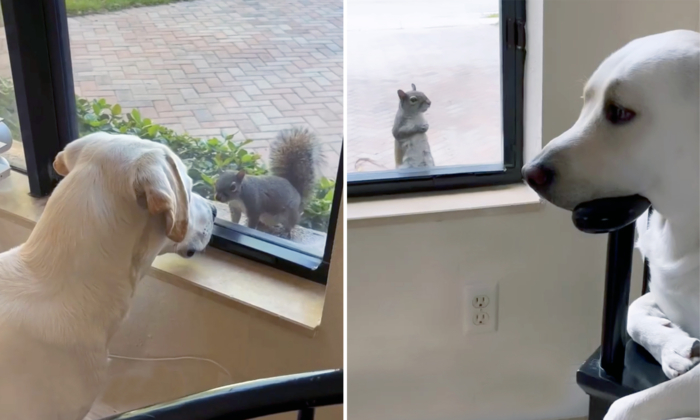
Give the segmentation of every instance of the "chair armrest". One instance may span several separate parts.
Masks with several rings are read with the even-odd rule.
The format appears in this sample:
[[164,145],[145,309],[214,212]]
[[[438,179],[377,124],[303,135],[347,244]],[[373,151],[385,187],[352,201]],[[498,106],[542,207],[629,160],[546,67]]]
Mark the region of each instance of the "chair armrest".
[[633,222],[619,230],[609,233],[605,282],[605,289],[600,364],[605,373],[621,382],[624,366],[625,345],[628,338],[626,331],[629,299],[635,229]]
[[277,377],[246,382],[222,387],[185,397],[169,402],[131,411],[102,419],[103,420],[206,420],[243,420],[292,411],[303,410],[305,414],[311,408],[343,403],[343,370],[330,370]]

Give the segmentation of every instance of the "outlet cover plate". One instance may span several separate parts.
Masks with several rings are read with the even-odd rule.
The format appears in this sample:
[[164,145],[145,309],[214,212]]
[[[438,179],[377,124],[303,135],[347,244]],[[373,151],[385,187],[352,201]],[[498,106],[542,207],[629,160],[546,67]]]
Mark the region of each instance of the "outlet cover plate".
[[[488,333],[497,331],[498,315],[498,282],[492,283],[477,283],[469,284],[464,287],[463,300],[463,330],[464,334],[471,334]],[[487,315],[487,322],[480,324],[474,322],[475,319],[479,318],[479,314],[485,314]],[[485,306],[482,302],[486,302]]]

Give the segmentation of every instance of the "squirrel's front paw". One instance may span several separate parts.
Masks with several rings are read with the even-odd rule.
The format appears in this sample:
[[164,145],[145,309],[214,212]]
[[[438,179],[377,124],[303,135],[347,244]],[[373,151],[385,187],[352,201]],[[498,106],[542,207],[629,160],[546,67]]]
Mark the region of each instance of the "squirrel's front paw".
[[428,123],[424,123],[418,126],[418,131],[423,133],[427,132],[429,128],[429,124]]
[[687,372],[700,361],[700,340],[689,337],[677,337],[670,341],[663,347],[661,356],[662,368],[667,377],[672,379]]

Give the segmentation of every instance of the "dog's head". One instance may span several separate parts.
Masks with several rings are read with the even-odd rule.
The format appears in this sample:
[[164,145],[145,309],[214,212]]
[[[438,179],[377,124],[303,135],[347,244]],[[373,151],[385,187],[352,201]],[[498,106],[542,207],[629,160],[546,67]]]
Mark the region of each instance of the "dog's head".
[[523,175],[527,183],[541,196],[559,207],[570,210],[582,203],[597,199],[639,194],[648,198],[656,208],[674,206],[671,212],[687,204],[698,206],[699,153],[700,137],[699,123],[700,63],[700,34],[689,31],[673,31],[637,39],[631,42],[605,60],[594,73],[586,85],[583,94],[583,108],[577,121],[571,128],[550,142],[537,157],[523,168]]
[[101,188],[119,198],[112,203],[126,203],[126,208],[114,208],[109,210],[124,213],[120,216],[127,219],[132,214],[145,215],[148,242],[152,242],[155,249],[148,250],[158,254],[175,252],[184,257],[191,257],[197,252],[203,251],[210,240],[217,209],[201,196],[192,192],[192,181],[183,162],[166,146],[132,136],[113,135],[105,133],[95,133],[74,141],[58,154],[53,165],[56,172],[63,176],[100,176]]

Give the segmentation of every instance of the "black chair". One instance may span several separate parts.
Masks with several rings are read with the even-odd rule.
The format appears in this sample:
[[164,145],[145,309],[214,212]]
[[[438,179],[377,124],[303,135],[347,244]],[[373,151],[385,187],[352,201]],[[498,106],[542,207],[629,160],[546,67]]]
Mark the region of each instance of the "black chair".
[[131,411],[102,419],[108,420],[243,420],[298,410],[298,420],[313,420],[316,407],[343,404],[343,370],[331,370],[327,371],[314,372],[264,379],[226,386],[185,397],[169,402]]
[[[601,345],[577,371],[577,384],[590,396],[589,409],[589,420],[602,420],[613,402],[622,397],[656,385],[667,380],[660,366],[646,350],[631,340],[626,332],[629,301],[630,285],[636,219],[648,209],[652,211],[648,201],[642,197],[634,196],[622,198],[599,200],[583,204],[574,210],[573,219],[576,227],[587,233],[605,233],[609,234],[608,243]],[[643,286],[642,294],[648,292],[649,280],[648,264],[645,260]]]

